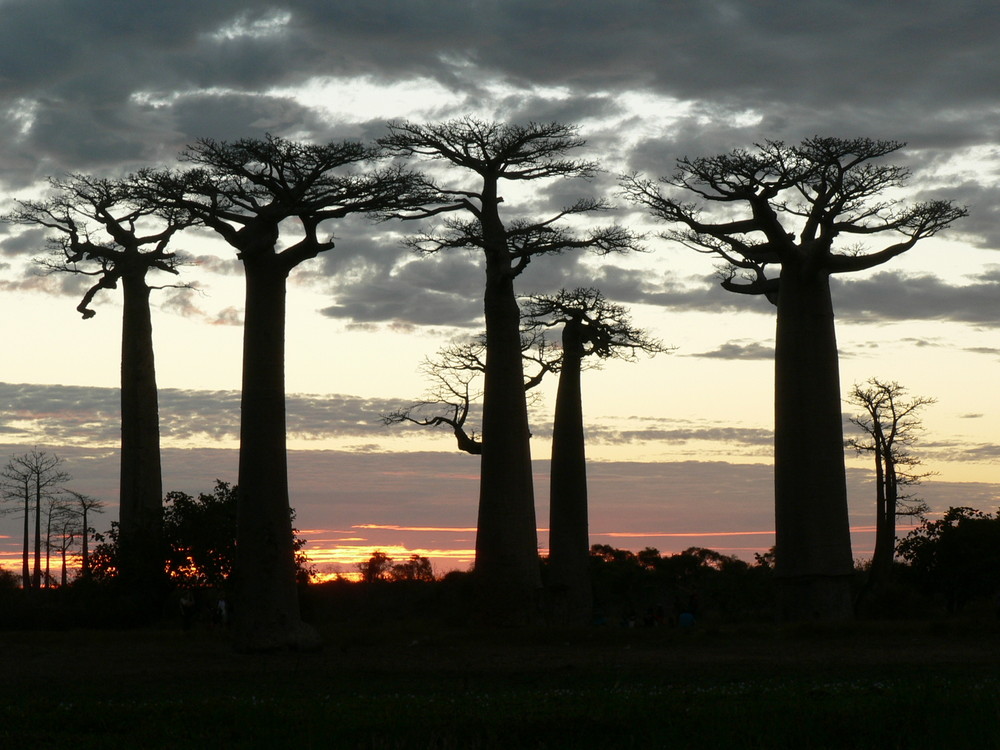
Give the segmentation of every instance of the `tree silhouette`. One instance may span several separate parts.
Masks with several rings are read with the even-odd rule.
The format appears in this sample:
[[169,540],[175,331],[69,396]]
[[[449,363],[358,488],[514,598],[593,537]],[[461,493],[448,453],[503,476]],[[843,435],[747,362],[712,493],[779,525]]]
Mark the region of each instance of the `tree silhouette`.
[[[166,567],[172,581],[187,587],[227,588],[237,555],[238,515],[238,487],[217,479],[214,488],[208,493],[202,492],[196,497],[180,491],[170,491],[165,496],[164,533],[166,541]],[[308,561],[301,551],[306,542],[292,528],[297,575],[308,577]],[[294,523],[295,511],[290,510],[290,523]]]
[[[380,155],[376,149],[354,142],[314,145],[271,136],[228,142],[202,139],[183,153],[181,159],[194,165],[189,171],[148,173],[144,182],[147,193],[188,212],[193,220],[211,229],[235,249],[244,269],[246,283],[239,472],[239,497],[234,622],[237,649],[247,651],[319,647],[318,635],[301,621],[296,583],[294,544],[289,512],[285,419],[284,352],[286,278],[295,267],[334,247],[333,237],[323,239],[318,235],[322,224],[354,214],[383,210],[426,198],[409,174],[397,168],[376,169],[371,164]],[[298,232],[294,242],[279,250],[281,231]]]
[[949,507],[942,517],[934,521],[927,519],[900,541],[897,548],[900,557],[908,563],[905,573],[927,592],[943,596],[947,612],[954,613],[960,611],[970,600],[986,595],[995,597],[1000,591],[1000,517],[968,507]]
[[[468,427],[468,420],[475,404],[483,398],[479,385],[486,368],[486,334],[481,334],[468,342],[451,344],[440,349],[436,357],[424,359],[421,369],[433,384],[426,399],[380,416],[386,426],[407,422],[423,426],[446,426],[452,430],[459,450],[475,455],[482,455],[482,444],[475,429]],[[533,368],[532,373],[525,372],[523,378],[525,392],[540,384],[545,374],[558,370],[561,354],[544,337],[533,331],[524,331],[521,338],[522,360]]]
[[90,513],[103,513],[104,502],[96,498],[71,490],[65,490],[70,499],[69,509],[78,520],[78,532],[81,538],[81,562],[80,577],[84,579],[90,579],[89,537],[93,530],[90,526],[89,517]]
[[90,306],[99,292],[122,287],[121,415],[122,425],[120,479],[120,580],[141,599],[154,598],[163,583],[162,560],[158,559],[162,530],[162,487],[157,393],[150,307],[150,290],[163,288],[149,285],[148,277],[152,271],[178,275],[179,259],[166,249],[176,233],[191,223],[184,214],[138,198],[133,179],[113,180],[75,174],[63,179],[50,178],[52,196],[42,201],[19,201],[20,209],[8,218],[21,223],[44,227],[52,231],[52,256],[39,262],[50,272],[84,275],[96,278],[76,308],[86,320],[97,314]]
[[406,561],[398,563],[394,563],[391,567],[389,575],[390,580],[396,582],[402,581],[433,582],[435,578],[430,560],[423,556],[414,553],[410,555]]
[[385,552],[381,550],[374,550],[371,556],[367,561],[355,564],[361,576],[362,583],[370,583],[386,580],[391,573],[392,565],[392,558]]
[[447,217],[442,227],[410,238],[409,245],[421,253],[469,248],[481,251],[485,262],[484,308],[486,333],[486,355],[483,394],[483,442],[475,569],[482,617],[513,623],[537,618],[537,597],[541,584],[538,558],[528,423],[521,356],[520,313],[513,284],[534,257],[577,249],[589,249],[604,253],[634,249],[637,238],[617,225],[574,233],[563,220],[608,209],[603,201],[583,199],[540,221],[501,215],[500,185],[559,178],[590,178],[598,171],[595,163],[564,158],[567,153],[584,145],[575,128],[557,123],[518,125],[465,118],[438,124],[389,123],[390,134],[379,141],[392,154],[443,161],[460,172],[460,179],[446,186],[428,177],[427,182],[446,199],[426,204],[420,209],[395,214],[406,219],[429,218],[443,213],[468,215],[466,219]]
[[[13,456],[0,473],[0,493],[5,501],[20,501],[23,525],[22,585],[25,590],[40,588],[42,580],[41,555],[41,526],[43,510],[43,503],[56,496],[61,490],[60,486],[71,479],[70,475],[60,468],[64,461],[56,455],[34,449],[23,454]],[[34,567],[29,570],[29,533],[32,504],[34,508]]]
[[[843,619],[850,616],[852,560],[847,507],[839,376],[830,275],[871,269],[911,249],[918,241],[935,235],[968,212],[946,200],[935,200],[908,205],[881,195],[904,185],[910,173],[904,168],[881,161],[904,146],[898,141],[812,137],[794,147],[775,141],[713,157],[679,159],[675,175],[659,180],[670,192],[664,195],[659,185],[634,174],[621,178],[623,193],[662,221],[682,225],[663,236],[723,260],[722,287],[740,294],[763,295],[777,307],[775,366],[775,456],[776,574],[782,582],[782,614],[789,618]],[[896,241],[871,250],[863,241],[885,233]],[[835,241],[846,237],[863,243],[835,251]],[[704,207],[717,207],[716,216],[704,216]]]
[[532,328],[561,326],[562,353],[554,417],[550,474],[550,499],[548,585],[555,615],[570,622],[585,623],[591,619],[592,599],[589,565],[590,553],[585,439],[582,402],[581,375],[585,359],[634,359],[638,352],[656,353],[668,350],[662,344],[631,324],[626,308],[608,301],[596,288],[579,288],[571,291],[563,290],[554,295],[529,296],[522,312]]
[[919,484],[929,473],[915,471],[921,462],[908,450],[914,443],[922,427],[918,414],[920,409],[935,402],[934,398],[920,397],[906,398],[906,388],[895,382],[871,378],[864,384],[855,384],[848,398],[849,403],[864,409],[864,413],[851,417],[850,421],[864,432],[864,438],[849,438],[846,443],[859,454],[870,453],[874,457],[876,480],[876,539],[867,588],[875,586],[883,579],[891,568],[896,546],[896,520],[898,516],[920,516],[927,511],[927,504],[913,500],[912,495],[900,494],[900,487]]

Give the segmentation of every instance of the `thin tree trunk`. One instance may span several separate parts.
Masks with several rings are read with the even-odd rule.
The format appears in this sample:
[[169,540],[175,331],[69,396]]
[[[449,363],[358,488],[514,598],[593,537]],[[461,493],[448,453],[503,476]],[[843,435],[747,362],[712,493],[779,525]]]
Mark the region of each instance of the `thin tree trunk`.
[[876,476],[877,490],[876,537],[869,578],[873,583],[878,583],[891,565],[894,549],[894,531],[889,532],[887,527],[895,521],[890,514],[890,505],[894,504],[891,477],[891,459],[883,439],[876,435]]
[[41,499],[40,476],[36,473],[35,503],[34,544],[34,553],[33,580],[32,584],[33,588],[37,590],[41,588]]
[[50,504],[46,521],[45,552],[44,588],[48,589],[51,585],[50,562],[52,541],[51,543],[52,533],[52,507]]
[[785,619],[849,619],[852,613],[851,584],[853,568],[846,489],[838,358],[829,280],[825,273],[808,272],[791,262],[783,263],[777,305],[775,407],[776,572],[780,582],[781,612]]
[[26,490],[25,495],[23,527],[23,544],[22,567],[22,589],[29,590],[32,588],[31,581],[29,560],[30,556],[30,546],[29,542],[30,536],[30,495]]
[[88,538],[89,534],[88,521],[88,514],[86,504],[84,504],[82,510],[82,522],[81,559],[81,578],[86,579],[90,578]]
[[285,411],[284,366],[285,286],[287,272],[278,266],[274,256],[248,259],[244,254],[246,284],[238,498],[238,526],[235,583],[234,627],[239,651],[259,651],[316,648],[320,646],[317,634],[301,622],[295,575],[294,552],[288,490]]
[[[494,240],[493,248],[486,251],[486,286],[484,300],[486,327],[486,356],[483,403],[483,442],[475,570],[480,593],[480,617],[505,624],[520,624],[537,619],[541,581],[537,544],[529,431],[520,340],[520,313],[515,296],[505,240]],[[502,231],[484,227],[484,234],[502,235]]]
[[120,578],[129,590],[153,606],[164,583],[165,574],[162,535],[162,481],[159,436],[158,405],[148,287],[142,275],[125,274],[123,278],[123,303],[121,385],[122,438],[121,445],[119,542],[120,546]]
[[581,385],[583,346],[579,321],[569,321],[562,330],[563,358],[558,384],[554,416],[550,479],[550,517],[549,530],[550,550],[547,576],[550,600],[555,618],[574,624],[586,624],[592,618],[592,592],[589,567],[588,495]]

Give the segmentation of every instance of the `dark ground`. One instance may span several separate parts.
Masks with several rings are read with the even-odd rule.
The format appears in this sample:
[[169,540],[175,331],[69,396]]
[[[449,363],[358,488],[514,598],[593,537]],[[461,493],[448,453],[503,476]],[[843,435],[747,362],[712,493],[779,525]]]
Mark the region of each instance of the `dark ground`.
[[320,654],[235,655],[223,629],[201,626],[186,632],[178,624],[160,629],[0,632],[4,678],[0,690],[0,747],[437,747],[881,747],[1000,747],[1000,623],[983,619],[855,623],[838,627],[757,625],[740,627],[547,629],[479,631],[419,622],[337,624],[324,630],[327,646]]

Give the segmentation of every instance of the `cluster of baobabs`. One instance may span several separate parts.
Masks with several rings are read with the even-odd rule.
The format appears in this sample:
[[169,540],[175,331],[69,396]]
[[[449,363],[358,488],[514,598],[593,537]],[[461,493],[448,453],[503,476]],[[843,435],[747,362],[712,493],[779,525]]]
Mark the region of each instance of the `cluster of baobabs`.
[[[584,198],[540,218],[503,201],[504,184],[594,177],[599,164],[572,156],[585,145],[574,126],[557,123],[514,124],[466,118],[432,124],[397,121],[373,145],[347,141],[319,145],[272,137],[228,141],[200,140],[181,153],[177,168],[145,169],[118,180],[78,175],[52,179],[48,198],[23,202],[6,220],[47,229],[56,250],[45,263],[50,270],[91,275],[96,279],[77,308],[87,318],[96,293],[121,285],[123,294],[122,423],[119,543],[121,583],[138,592],[154,589],[163,572],[155,543],[162,514],[157,407],[147,273],[178,273],[179,259],[167,248],[176,234],[190,227],[208,228],[233,247],[244,268],[246,287],[239,471],[238,544],[234,578],[236,646],[246,650],[316,646],[317,634],[299,618],[286,469],[283,361],[286,278],[294,267],[332,249],[335,221],[356,213],[381,221],[416,222],[406,244],[420,254],[473,248],[485,261],[484,333],[474,358],[483,375],[481,440],[464,434],[462,409],[449,416],[463,446],[482,456],[475,569],[478,614],[489,622],[534,621],[545,598],[563,611],[580,614],[588,603],[586,485],[578,371],[580,356],[661,347],[635,330],[593,289],[534,298],[522,312],[515,284],[535,256],[583,251],[604,255],[639,250],[644,237],[616,223],[600,226],[578,220],[613,208],[606,198]],[[621,176],[618,195],[666,225],[661,236],[723,261],[722,287],[738,294],[764,295],[777,307],[775,430],[776,573],[782,584],[781,607],[786,618],[849,617],[852,559],[847,510],[838,362],[829,276],[879,266],[968,213],[945,199],[907,204],[879,195],[906,182],[908,170],[884,161],[904,144],[892,141],[811,137],[794,146],[773,140],[717,156],[678,159],[673,175],[654,181],[635,173]],[[564,325],[553,443],[551,549],[544,592],[538,557],[524,369],[525,319],[537,326]],[[879,234],[890,238],[879,250],[859,250],[856,243]],[[852,244],[842,253],[834,248],[841,234]],[[279,247],[281,231],[291,232],[291,240]]]

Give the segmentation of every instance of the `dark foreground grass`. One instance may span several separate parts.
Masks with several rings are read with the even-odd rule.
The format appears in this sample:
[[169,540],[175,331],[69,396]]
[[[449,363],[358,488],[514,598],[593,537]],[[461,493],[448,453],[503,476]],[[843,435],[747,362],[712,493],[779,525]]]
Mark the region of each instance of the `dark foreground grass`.
[[1,634],[5,677],[0,693],[0,748],[222,748],[656,748],[665,747],[770,748],[1000,748],[1000,631],[993,625],[861,624],[840,628],[762,628],[693,633],[667,629],[479,632],[423,627],[344,627],[326,632],[328,646],[321,654],[238,656],[229,651],[224,633],[209,631],[85,631]]

